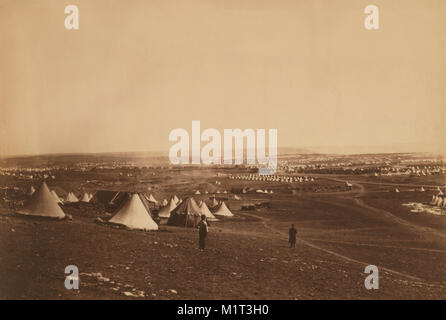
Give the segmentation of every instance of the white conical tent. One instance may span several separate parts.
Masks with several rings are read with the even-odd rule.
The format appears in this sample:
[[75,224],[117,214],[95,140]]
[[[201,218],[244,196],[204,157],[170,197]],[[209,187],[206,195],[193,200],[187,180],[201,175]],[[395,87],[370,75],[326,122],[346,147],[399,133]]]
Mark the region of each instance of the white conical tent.
[[158,230],[158,226],[153,220],[150,215],[148,211],[141,200],[138,194],[133,194],[124,204],[120,210],[108,221],[112,223],[123,225],[131,229],[148,230]]
[[214,198],[216,197],[212,198],[211,206],[212,208],[218,206],[219,202]]
[[218,221],[218,220],[211,212],[204,201],[203,200],[199,206],[200,210],[201,208],[201,213],[206,216],[207,220],[212,221]]
[[433,194],[432,199],[430,203],[431,205],[435,204],[437,200],[437,196],[435,194],[434,196]]
[[420,190],[420,192],[424,192],[425,191],[424,187],[421,187]]
[[35,188],[33,186],[29,186],[31,187],[29,188],[27,194],[29,195],[33,195],[35,191]]
[[90,197],[89,197],[88,193],[84,192],[82,199],[79,201],[88,203],[90,201]]
[[153,203],[157,204],[158,202],[151,193],[147,198],[148,201]]
[[62,203],[61,199],[60,199],[55,190],[51,190],[51,193],[55,199],[57,203]]
[[77,197],[75,196],[73,192],[69,192],[65,199],[65,202],[77,202],[79,201]]
[[178,204],[180,200],[179,199],[175,194],[173,197],[173,199],[176,205],[177,204]]
[[238,195],[234,195],[234,199],[237,200],[241,200],[241,199]]
[[199,190],[196,190],[195,194],[199,195],[200,194],[201,194]]
[[167,205],[160,209],[159,213],[158,211],[158,216],[161,218],[169,218],[171,213],[177,206],[175,202],[174,198],[171,198]]
[[49,190],[45,182],[43,182],[39,189],[33,194],[30,200],[23,209],[17,211],[17,213],[26,215],[30,215],[55,218],[61,219],[65,217],[64,212],[58,204],[56,200]]
[[214,212],[214,215],[226,216],[231,217],[233,216],[233,213],[229,210],[223,200],[218,207],[217,205],[217,207]]
[[400,192],[398,188],[395,188],[395,192],[398,193]]

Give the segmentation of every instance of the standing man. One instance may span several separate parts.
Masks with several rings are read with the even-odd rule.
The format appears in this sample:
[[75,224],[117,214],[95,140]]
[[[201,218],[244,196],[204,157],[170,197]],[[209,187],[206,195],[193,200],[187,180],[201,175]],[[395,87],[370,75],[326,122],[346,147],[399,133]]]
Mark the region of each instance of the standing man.
[[207,216],[203,215],[201,216],[201,220],[198,225],[199,233],[199,248],[200,250],[204,250],[205,248],[205,239],[208,232],[208,225],[206,221],[206,217]]
[[289,230],[289,240],[290,248],[295,248],[296,238],[297,231],[294,226],[294,224],[292,224],[290,229]]

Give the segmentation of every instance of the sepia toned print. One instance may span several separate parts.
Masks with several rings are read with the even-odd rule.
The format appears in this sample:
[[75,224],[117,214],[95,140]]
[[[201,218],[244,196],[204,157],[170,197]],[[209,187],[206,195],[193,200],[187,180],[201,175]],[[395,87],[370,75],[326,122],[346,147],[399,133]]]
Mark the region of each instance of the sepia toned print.
[[260,300],[343,299],[446,299],[446,2],[440,0],[412,1],[302,0],[254,1],[66,0],[0,0],[0,299],[159,299]]

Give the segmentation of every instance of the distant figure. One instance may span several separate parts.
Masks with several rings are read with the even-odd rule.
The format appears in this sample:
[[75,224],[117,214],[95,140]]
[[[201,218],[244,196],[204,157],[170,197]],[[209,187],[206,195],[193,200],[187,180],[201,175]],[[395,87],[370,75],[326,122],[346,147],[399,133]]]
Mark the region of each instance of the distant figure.
[[205,239],[208,232],[208,224],[206,221],[206,217],[207,216],[203,215],[201,216],[201,220],[198,225],[199,233],[199,248],[200,250],[204,250],[205,248]]
[[295,248],[296,238],[297,231],[294,226],[294,224],[292,224],[290,229],[289,230],[289,240],[290,248]]

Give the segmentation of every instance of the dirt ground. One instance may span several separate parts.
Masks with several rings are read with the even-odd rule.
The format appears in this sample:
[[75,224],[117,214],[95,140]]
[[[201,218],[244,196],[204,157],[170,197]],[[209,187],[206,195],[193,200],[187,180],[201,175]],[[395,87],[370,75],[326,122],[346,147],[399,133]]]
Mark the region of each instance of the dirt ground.
[[[446,299],[446,217],[416,215],[400,204],[408,200],[430,201],[431,193],[404,192],[392,193],[393,185],[371,185],[358,180],[350,191],[329,189],[324,192],[300,189],[294,194],[286,187],[275,185],[275,195],[242,195],[244,201],[271,200],[271,208],[240,212],[240,203],[234,200],[227,201],[236,216],[212,224],[205,251],[198,250],[198,234],[196,230],[162,225],[157,232],[132,231],[94,223],[95,213],[85,214],[71,210],[74,220],[54,221],[13,215],[10,209],[3,209],[0,215],[0,299]],[[214,176],[190,174],[175,178],[176,182],[158,186],[154,196],[163,198],[176,193],[183,197],[186,183],[190,192],[213,184]],[[80,273],[80,290],[67,290],[64,286],[66,265],[76,265]],[[379,290],[366,290],[364,267],[375,264],[379,270]],[[288,249],[287,230],[292,222],[298,230],[297,248]],[[325,180],[324,184],[335,186],[350,178],[338,177]],[[232,187],[236,183],[224,178],[221,189]],[[207,198],[203,195],[196,198]]]

